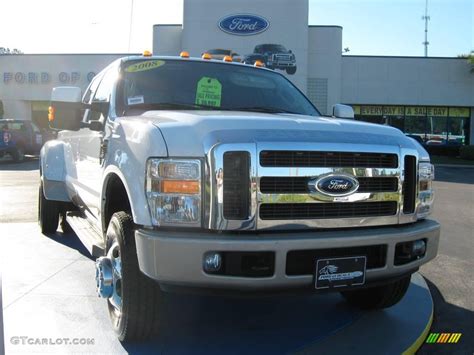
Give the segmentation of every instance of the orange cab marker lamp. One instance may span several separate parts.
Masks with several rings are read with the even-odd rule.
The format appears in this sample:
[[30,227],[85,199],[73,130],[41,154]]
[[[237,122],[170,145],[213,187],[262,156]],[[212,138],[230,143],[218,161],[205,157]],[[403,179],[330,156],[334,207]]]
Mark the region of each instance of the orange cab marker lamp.
[[232,62],[233,60],[231,56],[224,56],[223,61],[228,62]]
[[53,106],[49,106],[48,109],[48,121],[50,122],[54,121],[55,117],[55,110]]
[[189,52],[185,51],[183,51],[180,53],[180,57],[183,58],[188,58],[190,57]]
[[212,58],[211,54],[207,53],[203,53],[202,55],[202,59],[208,60],[212,59]]
[[166,193],[177,193],[192,194],[196,194],[200,192],[200,188],[199,181],[174,180],[162,180],[161,183],[161,192]]
[[264,67],[264,65],[262,61],[258,60],[256,60],[254,64],[254,66],[259,67]]
[[150,51],[146,50],[143,52],[143,56],[148,57],[152,56],[152,53]]

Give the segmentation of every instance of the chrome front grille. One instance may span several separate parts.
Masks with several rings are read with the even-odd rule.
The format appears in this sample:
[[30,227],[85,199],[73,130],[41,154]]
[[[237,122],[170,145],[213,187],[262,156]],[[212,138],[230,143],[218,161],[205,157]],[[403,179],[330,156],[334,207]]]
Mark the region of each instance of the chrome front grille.
[[[207,220],[210,229],[221,230],[290,230],[314,228],[346,228],[391,225],[416,221],[416,214],[408,211],[416,210],[417,205],[416,192],[417,152],[410,149],[402,149],[397,146],[370,146],[365,144],[295,143],[278,143],[279,150],[274,150],[276,143],[254,143],[220,144],[212,148],[209,154],[210,178],[209,194],[210,210]],[[330,196],[314,190],[311,185],[319,177],[336,174],[351,175],[359,182],[358,190],[347,196]],[[405,165],[407,161],[414,162],[409,169],[410,179],[405,180]],[[403,195],[405,191],[416,191],[409,198]],[[223,197],[219,198],[218,188],[224,189]],[[219,172],[224,179],[219,180]],[[310,150],[315,147],[321,150]]]

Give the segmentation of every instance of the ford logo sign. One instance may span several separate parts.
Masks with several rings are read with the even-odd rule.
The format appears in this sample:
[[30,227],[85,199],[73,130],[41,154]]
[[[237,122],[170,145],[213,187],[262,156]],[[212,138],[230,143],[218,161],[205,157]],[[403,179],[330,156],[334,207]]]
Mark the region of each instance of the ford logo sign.
[[309,184],[310,190],[315,190],[325,195],[332,196],[346,196],[351,194],[358,190],[359,184],[356,178],[346,175],[337,175],[333,174],[324,176],[317,179],[310,180],[308,184]]
[[260,33],[266,30],[269,26],[269,22],[264,18],[260,16],[248,14],[237,14],[223,17],[218,23],[218,27],[223,31],[230,34],[236,35],[240,35],[244,36],[253,35]]

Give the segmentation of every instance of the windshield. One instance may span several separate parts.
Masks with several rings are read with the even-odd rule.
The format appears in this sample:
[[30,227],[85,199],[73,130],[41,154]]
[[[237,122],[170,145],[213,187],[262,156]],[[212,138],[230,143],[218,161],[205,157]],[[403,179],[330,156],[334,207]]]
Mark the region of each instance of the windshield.
[[266,44],[268,45],[264,45],[258,46],[256,47],[255,52],[261,53],[268,52],[287,52],[287,50],[284,46],[276,44]]
[[300,114],[316,116],[320,114],[304,95],[289,81],[281,75],[270,71],[250,67],[220,63],[176,60],[151,60],[131,61],[125,63],[122,86],[118,104],[119,111],[121,100],[124,114],[134,109],[182,109],[205,110],[226,110]]

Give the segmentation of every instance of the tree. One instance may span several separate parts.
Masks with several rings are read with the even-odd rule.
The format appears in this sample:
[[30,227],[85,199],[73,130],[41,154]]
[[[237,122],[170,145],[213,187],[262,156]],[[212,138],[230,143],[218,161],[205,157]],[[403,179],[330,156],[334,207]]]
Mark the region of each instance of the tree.
[[0,100],[0,119],[3,119],[4,113],[4,109],[3,102],[4,101]]
[[0,55],[18,54],[22,54],[24,53],[20,50],[16,48],[11,49],[6,47],[0,47]]

